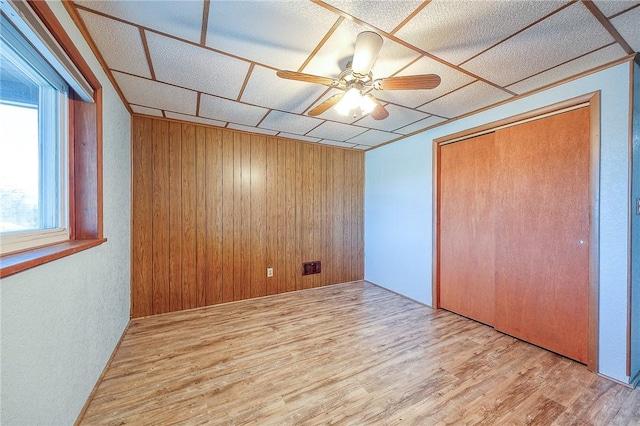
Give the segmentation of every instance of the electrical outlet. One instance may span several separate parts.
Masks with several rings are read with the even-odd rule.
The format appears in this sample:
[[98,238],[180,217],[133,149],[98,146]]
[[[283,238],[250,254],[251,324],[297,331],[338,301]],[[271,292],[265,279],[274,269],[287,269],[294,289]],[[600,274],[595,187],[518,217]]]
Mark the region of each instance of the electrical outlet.
[[267,268],[267,277],[273,277],[273,268]]

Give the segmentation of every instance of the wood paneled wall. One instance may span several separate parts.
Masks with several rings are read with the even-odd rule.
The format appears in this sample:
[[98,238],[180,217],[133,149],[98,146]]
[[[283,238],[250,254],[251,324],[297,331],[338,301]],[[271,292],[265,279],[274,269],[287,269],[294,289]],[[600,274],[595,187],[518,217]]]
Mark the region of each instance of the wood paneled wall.
[[[132,253],[131,316],[139,317],[362,279],[364,274],[363,231],[364,153],[284,139],[171,121],[134,116],[132,122]],[[322,261],[322,273],[302,277],[302,261]],[[266,270],[269,266],[274,269],[274,276],[267,279]]]

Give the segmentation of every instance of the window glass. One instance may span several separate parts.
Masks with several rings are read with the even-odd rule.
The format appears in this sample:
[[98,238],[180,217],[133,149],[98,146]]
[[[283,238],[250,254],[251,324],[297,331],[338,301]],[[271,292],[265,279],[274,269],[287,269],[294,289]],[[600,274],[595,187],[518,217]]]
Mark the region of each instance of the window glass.
[[0,42],[0,127],[1,131],[0,144],[0,224],[1,252],[4,253],[63,240],[68,238],[66,145],[67,147],[67,85],[3,15]]

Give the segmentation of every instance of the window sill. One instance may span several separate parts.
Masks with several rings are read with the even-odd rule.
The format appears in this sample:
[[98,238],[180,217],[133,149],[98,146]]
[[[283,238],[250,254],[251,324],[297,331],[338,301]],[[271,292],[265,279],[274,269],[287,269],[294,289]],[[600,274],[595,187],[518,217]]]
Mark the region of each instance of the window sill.
[[0,278],[4,278],[11,275],[79,252],[99,245],[107,241],[106,237],[101,239],[77,240],[71,240],[59,243],[5,255],[0,258]]

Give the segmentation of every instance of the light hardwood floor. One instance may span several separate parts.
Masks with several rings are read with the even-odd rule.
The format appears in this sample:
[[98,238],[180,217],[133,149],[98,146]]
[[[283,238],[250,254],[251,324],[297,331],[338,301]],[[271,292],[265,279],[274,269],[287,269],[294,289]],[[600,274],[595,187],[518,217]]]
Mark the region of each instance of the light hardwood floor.
[[583,365],[505,335],[486,326],[443,310],[434,310],[368,283],[356,282],[133,320],[88,407],[80,424],[248,424],[271,425],[335,424],[392,425],[496,424],[585,425],[640,424],[640,393],[591,373]]

